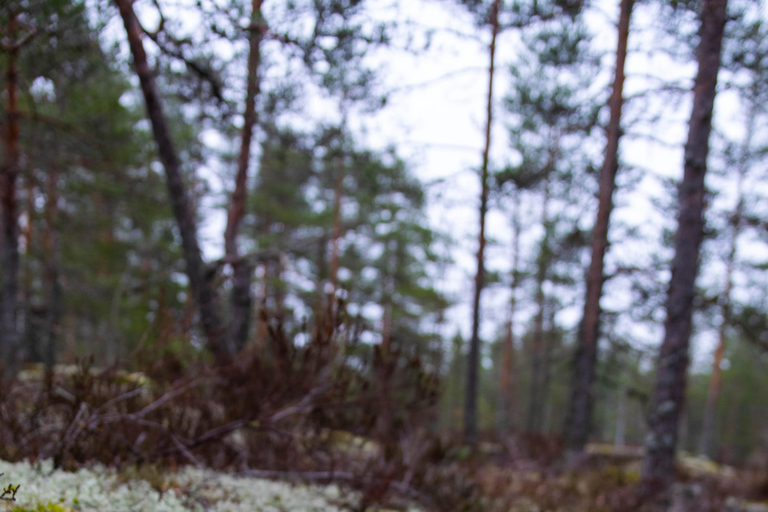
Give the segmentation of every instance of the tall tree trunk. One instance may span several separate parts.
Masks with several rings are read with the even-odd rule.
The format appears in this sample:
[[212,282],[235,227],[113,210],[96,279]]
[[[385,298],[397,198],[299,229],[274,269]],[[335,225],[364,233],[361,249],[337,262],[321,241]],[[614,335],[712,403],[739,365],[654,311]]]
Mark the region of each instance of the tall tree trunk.
[[23,354],[17,352],[17,357],[24,358],[31,362],[39,362],[43,360],[42,348],[40,344],[40,338],[34,327],[38,316],[34,310],[41,310],[33,305],[35,273],[33,269],[33,259],[32,254],[34,250],[35,232],[35,195],[36,183],[34,172],[30,171],[24,174],[24,181],[26,192],[25,221],[24,225],[21,229],[21,234],[24,240],[23,274],[20,298],[22,305],[18,312],[22,314],[22,319],[17,319],[21,325],[24,325],[24,340],[19,339],[20,348]]
[[15,353],[18,347],[19,335],[17,324],[19,256],[19,234],[17,196],[17,180],[20,170],[20,155],[19,144],[20,130],[18,108],[18,69],[17,65],[19,46],[14,40],[17,36],[18,26],[17,13],[11,12],[6,34],[11,39],[11,43],[3,48],[6,54],[6,124],[4,141],[5,147],[5,160],[3,164],[0,185],[0,200],[2,212],[2,284],[0,295],[0,355],[5,362],[7,368],[13,371],[15,367]]
[[[391,351],[392,333],[392,302],[396,287],[395,274],[397,271],[397,242],[394,240],[388,240],[385,249],[385,274],[383,278],[382,309],[383,307],[382,322],[382,352],[387,354]],[[391,247],[394,242],[395,248]]]
[[254,128],[258,121],[256,109],[256,101],[260,91],[259,70],[261,59],[261,43],[265,28],[262,16],[262,8],[263,0],[253,0],[250,26],[249,53],[247,68],[247,85],[240,150],[235,181],[235,188],[231,197],[225,233],[225,252],[233,270],[233,288],[231,297],[232,319],[229,336],[229,351],[237,352],[246,344],[250,330],[252,305],[251,282],[253,268],[250,263],[240,258],[237,245],[237,235],[246,207],[248,169],[251,157],[251,150]]
[[267,302],[269,294],[269,285],[268,281],[270,273],[270,261],[267,260],[262,263],[263,270],[261,287],[257,297],[256,312],[257,310],[256,323],[256,331],[255,340],[257,348],[262,350],[269,346],[268,333],[269,332],[267,323],[268,315],[268,309]]
[[550,195],[549,190],[549,175],[545,183],[544,196],[542,203],[542,225],[544,229],[544,235],[540,244],[540,253],[537,264],[535,302],[537,306],[537,313],[534,319],[534,325],[533,338],[531,344],[531,378],[526,428],[527,432],[540,432],[544,400],[544,365],[545,351],[544,326],[545,304],[544,284],[546,280],[550,260],[549,253],[550,249],[549,206]]
[[[260,351],[270,346],[268,323],[270,312],[268,303],[271,295],[271,280],[273,260],[268,258],[261,261],[262,269],[261,285],[256,300],[256,305],[254,309],[256,312],[255,340],[256,346]],[[268,213],[263,216],[262,221],[261,233],[265,238],[269,236],[272,224],[270,214]]]
[[614,446],[617,447],[624,446],[625,442],[626,432],[627,408],[626,400],[627,398],[627,389],[626,384],[622,384],[619,390],[617,401],[615,434],[614,437]]
[[493,91],[495,68],[496,43],[499,30],[499,24],[498,17],[500,5],[500,0],[495,0],[491,9],[491,25],[492,35],[489,50],[488,90],[486,110],[487,120],[485,134],[485,145],[482,158],[481,179],[481,196],[479,216],[479,230],[477,260],[477,269],[473,302],[472,332],[467,363],[467,377],[464,422],[464,435],[466,443],[472,445],[476,444],[478,436],[477,402],[478,398],[478,382],[480,347],[481,342],[479,337],[481,296],[485,281],[485,268],[484,257],[486,241],[485,234],[486,215],[488,207],[488,196],[489,188],[488,184],[490,148],[493,117]]
[[331,252],[329,268],[329,276],[330,290],[328,293],[328,306],[330,313],[331,323],[335,325],[336,315],[336,297],[338,286],[338,272],[340,264],[340,241],[342,234],[342,222],[341,207],[343,195],[343,185],[345,174],[343,156],[340,156],[336,170],[333,205],[333,221],[331,245]]
[[[544,339],[541,368],[541,402],[539,415],[541,428],[541,432],[550,434],[552,414],[552,404],[550,398],[553,353],[555,346],[555,308],[552,302],[545,299],[546,311],[545,327],[543,333],[543,341]],[[547,263],[547,268],[551,263],[551,259]]]
[[701,16],[700,42],[697,52],[698,70],[693,90],[693,103],[685,152],[684,177],[679,189],[679,223],[675,238],[675,254],[672,264],[672,273],[667,300],[667,318],[665,324],[665,336],[660,350],[656,385],[649,415],[649,432],[642,475],[643,488],[647,491],[666,491],[673,480],[679,421],[684,405],[695,281],[698,269],[700,248],[703,236],[703,216],[705,205],[705,179],[718,72],[720,67],[722,42],[726,20],[727,0],[704,0]]
[[510,430],[515,409],[516,383],[516,377],[514,367],[515,358],[514,351],[514,323],[517,307],[517,296],[519,265],[519,246],[520,224],[518,206],[519,192],[517,188],[511,199],[513,208],[512,219],[512,261],[509,316],[506,334],[503,344],[502,353],[502,362],[500,376],[500,386],[497,427],[502,434]]
[[327,258],[328,238],[327,232],[324,229],[317,242],[316,265],[317,269],[316,273],[315,294],[315,301],[313,313],[313,335],[314,339],[320,339],[325,330],[323,320],[326,310],[324,306],[326,298],[326,292],[325,287],[327,282],[328,272]]
[[[720,302],[720,306],[722,319],[718,331],[718,343],[715,350],[712,364],[711,379],[709,385],[703,420],[702,429],[699,441],[699,453],[703,456],[711,456],[714,434],[716,408],[722,377],[722,363],[727,346],[727,330],[730,324],[732,307],[731,302],[732,276],[736,250],[736,242],[740,228],[736,219],[732,228],[729,253],[727,262],[725,282]],[[741,199],[735,215],[737,219],[741,212]]]
[[284,274],[287,267],[287,256],[285,252],[280,251],[275,263],[274,294],[275,310],[275,314],[281,325],[285,318],[285,307],[286,289],[284,277]]
[[45,212],[46,229],[42,239],[45,252],[45,262],[44,275],[46,299],[47,303],[45,329],[42,335],[45,342],[43,348],[43,361],[47,369],[52,369],[55,363],[57,340],[59,336],[62,307],[62,290],[59,276],[60,240],[56,223],[58,212],[58,184],[59,174],[58,170],[54,169],[49,172],[46,195]]
[[226,335],[218,310],[216,293],[209,279],[198,242],[195,219],[181,171],[179,158],[171,137],[170,128],[163,112],[162,101],[153,75],[148,63],[142,40],[142,30],[133,10],[132,0],[115,0],[124,23],[134,64],[141,86],[159,155],[165,171],[169,197],[174,215],[182,240],[182,245],[190,287],[198,308],[202,328],[207,340],[207,345],[219,363],[225,362],[228,358],[226,343]]
[[[343,153],[344,144],[342,135],[340,154],[336,163],[333,205],[333,221],[330,245],[330,255],[328,269],[328,287],[326,291],[327,301],[327,308],[322,322],[323,326],[323,340],[330,341],[337,327],[338,315],[338,273],[340,265],[340,242],[342,235],[342,203],[344,188],[345,169]],[[346,127],[346,112],[341,126]]]
[[577,339],[577,347],[574,355],[571,391],[564,429],[567,450],[582,452],[590,436],[593,404],[593,386],[595,375],[601,311],[600,304],[604,280],[604,259],[608,245],[609,220],[613,206],[613,196],[618,165],[618,151],[621,132],[620,126],[623,102],[624,73],[631,16],[634,0],[621,0],[618,33],[615,74],[610,102],[610,118],[606,131],[607,138],[605,158],[600,175],[599,201],[591,248],[591,261],[587,277],[584,311]]
[[704,414],[702,429],[699,441],[699,453],[703,456],[711,456],[713,452],[713,446],[716,408],[722,377],[722,363],[727,345],[727,330],[730,326],[732,315],[732,305],[731,300],[732,280],[737,248],[737,241],[741,233],[744,202],[743,193],[743,182],[746,175],[748,162],[756,118],[756,108],[753,104],[748,115],[747,128],[739,159],[739,163],[737,187],[737,204],[730,221],[731,229],[729,243],[729,251],[726,262],[726,273],[724,279],[723,289],[720,299],[721,321],[718,331],[718,344],[714,354],[711,374]]

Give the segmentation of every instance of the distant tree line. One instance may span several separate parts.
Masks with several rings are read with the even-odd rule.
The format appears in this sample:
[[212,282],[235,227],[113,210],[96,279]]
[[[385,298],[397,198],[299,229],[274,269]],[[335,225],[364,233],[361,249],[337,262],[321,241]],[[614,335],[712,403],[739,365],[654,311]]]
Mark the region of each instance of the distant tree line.
[[[765,387],[768,312],[764,291],[767,262],[750,254],[766,250],[764,175],[768,40],[759,7],[746,1],[704,0],[690,4],[620,0],[612,74],[603,69],[588,16],[593,6],[570,0],[511,2],[496,0],[443,3],[472,22],[487,52],[484,143],[476,171],[480,179],[474,281],[466,296],[450,296],[437,285],[457,245],[445,228],[429,226],[429,193],[394,147],[381,151],[366,146],[358,128],[365,116],[386,108],[388,91],[371,55],[395,45],[400,27],[372,18],[369,2],[353,0],[201,2],[176,7],[119,0],[88,5],[77,0],[11,2],[0,7],[3,81],[1,207],[0,350],[10,375],[24,362],[72,362],[76,354],[95,353],[103,363],[126,362],[148,347],[177,354],[202,350],[223,365],[249,344],[270,355],[285,350],[271,333],[278,324],[298,346],[322,330],[360,358],[372,358],[375,350],[417,358],[444,381],[441,427],[462,430],[470,446],[486,431],[562,434],[569,456],[577,457],[591,440],[647,445],[642,485],[652,491],[672,482],[676,449],[685,448],[725,460],[742,460],[764,445],[768,411],[759,394]],[[678,43],[666,55],[671,61],[697,65],[693,84],[653,84],[641,94],[626,94],[627,60],[632,58],[633,12],[641,8],[672,21],[657,38]],[[671,116],[670,100],[691,99],[681,179],[663,182],[624,160],[625,141]],[[461,300],[472,304],[470,339],[444,337],[451,307]],[[715,350],[708,370],[690,368],[691,336],[715,332]],[[719,129],[715,104],[721,90],[740,103],[740,129]],[[627,205],[653,203],[666,232],[627,220]],[[510,247],[500,247],[489,230],[488,215],[496,211],[508,217]],[[221,240],[204,240],[200,226],[216,211],[226,212]],[[482,300],[491,292],[509,297],[503,316],[493,322]],[[513,62],[500,62],[498,48],[519,38]],[[509,139],[504,164],[493,160],[492,144]],[[504,251],[508,268],[489,268],[488,253]],[[658,354],[637,333],[642,331],[663,336]],[[497,328],[496,339],[482,340],[483,324]],[[204,257],[210,245],[224,247],[218,260]],[[644,189],[662,189],[658,197],[638,199]],[[499,118],[508,128],[504,138],[493,132]],[[329,114],[312,116],[310,105],[322,104]],[[118,36],[112,31],[118,18],[125,31]],[[499,93],[499,73],[510,86]]]

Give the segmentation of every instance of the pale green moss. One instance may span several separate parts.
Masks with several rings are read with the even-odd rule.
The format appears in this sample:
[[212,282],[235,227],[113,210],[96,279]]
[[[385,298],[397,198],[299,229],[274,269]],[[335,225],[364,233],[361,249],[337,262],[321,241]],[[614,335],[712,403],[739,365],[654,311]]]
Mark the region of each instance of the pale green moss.
[[50,503],[45,505],[39,504],[33,508],[23,508],[19,507],[13,508],[11,512],[74,512],[74,510],[70,508],[64,506],[60,504]]

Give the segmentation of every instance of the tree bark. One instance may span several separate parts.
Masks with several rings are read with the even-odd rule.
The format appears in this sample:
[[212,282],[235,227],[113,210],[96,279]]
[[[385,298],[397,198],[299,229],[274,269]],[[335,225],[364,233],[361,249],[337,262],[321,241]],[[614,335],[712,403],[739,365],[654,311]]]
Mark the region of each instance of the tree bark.
[[617,401],[616,422],[614,440],[614,446],[619,447],[624,446],[625,442],[626,434],[627,406],[626,402],[627,396],[627,388],[623,383],[619,390]]
[[231,299],[232,317],[228,342],[230,351],[235,352],[243,348],[247,341],[250,330],[252,305],[251,280],[253,269],[252,265],[240,258],[237,245],[237,234],[246,209],[248,169],[251,157],[251,146],[253,138],[254,128],[258,122],[258,116],[256,110],[256,101],[260,93],[259,69],[261,60],[261,43],[265,29],[262,17],[262,8],[263,0],[253,0],[252,5],[247,72],[247,83],[240,152],[238,157],[234,191],[231,197],[224,238],[226,258],[231,262],[233,273],[233,287]]
[[607,138],[605,158],[600,175],[599,201],[591,248],[591,261],[587,276],[584,310],[577,339],[577,346],[574,356],[571,392],[564,429],[567,450],[582,452],[590,437],[593,403],[593,387],[597,357],[601,310],[600,305],[604,280],[604,260],[608,245],[608,231],[615,187],[615,180],[618,169],[618,151],[621,134],[621,120],[623,101],[624,72],[630,23],[634,0],[621,0],[618,33],[615,74],[610,102],[610,118],[606,131]]
[[343,185],[345,173],[343,160],[343,156],[340,156],[336,171],[333,206],[333,220],[331,246],[331,252],[329,268],[329,280],[331,288],[329,300],[329,308],[333,309],[333,305],[338,287],[338,276],[340,253],[340,241],[342,234],[342,227],[341,206],[343,195]]
[[43,361],[47,369],[52,369],[55,363],[56,346],[59,335],[62,310],[62,291],[61,282],[59,277],[60,241],[59,233],[56,224],[56,220],[58,212],[58,182],[59,174],[58,170],[54,169],[49,172],[46,196],[45,211],[46,230],[43,236],[43,245],[45,252],[45,268],[44,275],[47,306],[46,325],[43,334],[45,342],[43,349]]
[[[325,339],[330,340],[337,326],[338,314],[338,273],[340,265],[340,242],[342,235],[342,215],[341,211],[344,187],[345,170],[343,156],[344,145],[342,136],[340,144],[341,148],[336,167],[333,206],[333,222],[331,240],[331,250],[328,274],[329,290],[327,290],[327,307],[325,323]],[[346,127],[346,116],[345,114],[343,126]]]
[[482,158],[481,181],[481,196],[479,216],[479,234],[477,258],[477,269],[473,302],[472,330],[467,365],[467,377],[464,424],[464,436],[466,444],[475,445],[478,437],[478,425],[477,410],[480,343],[479,331],[480,325],[480,308],[481,296],[485,281],[485,274],[484,255],[486,242],[485,235],[485,225],[488,206],[488,191],[489,157],[493,116],[493,90],[495,67],[496,42],[499,31],[499,22],[498,17],[500,5],[500,0],[495,0],[491,8],[491,24],[492,36],[489,48],[489,61],[487,105],[487,120],[485,134],[485,145]]
[[20,152],[19,145],[20,131],[18,107],[18,61],[19,45],[13,40],[17,37],[18,26],[17,13],[11,11],[7,31],[11,44],[2,48],[7,53],[6,84],[6,127],[4,140],[5,148],[5,160],[3,164],[0,185],[0,200],[2,211],[2,273],[2,289],[0,295],[0,355],[5,362],[7,368],[13,371],[16,362],[15,353],[18,347],[19,335],[17,324],[19,264],[19,234],[17,192],[17,181],[20,170]]
[[43,360],[43,356],[40,337],[33,326],[39,322],[35,321],[38,316],[35,310],[42,311],[33,305],[35,273],[33,269],[33,259],[32,254],[34,250],[36,217],[35,212],[35,190],[37,185],[34,172],[31,170],[24,175],[24,184],[26,191],[25,224],[21,229],[21,234],[24,240],[23,270],[20,270],[22,283],[20,296],[20,300],[22,305],[19,309],[22,318],[16,320],[23,326],[23,340],[19,336],[19,351],[16,355],[31,362],[39,362]]
[[[552,366],[553,354],[555,346],[555,316],[556,310],[552,301],[547,301],[545,297],[546,314],[545,327],[542,333],[543,339],[543,349],[541,367],[541,376],[540,410],[539,415],[540,431],[546,434],[550,434],[553,407],[550,398],[552,375]],[[551,258],[546,265],[547,269],[551,264]]]
[[159,155],[165,171],[170,202],[181,237],[189,284],[197,306],[203,331],[206,337],[208,347],[220,364],[228,359],[224,330],[218,309],[216,293],[208,277],[198,241],[195,219],[181,171],[179,157],[173,143],[169,126],[163,111],[162,101],[153,75],[148,63],[142,40],[142,30],[133,10],[132,0],[115,0],[125,27],[136,72],[138,76]]
[[269,291],[270,261],[264,261],[262,265],[262,271],[263,269],[261,288],[258,294],[256,309],[257,313],[256,324],[256,334],[255,339],[256,347],[260,350],[266,349],[269,345],[269,339],[268,341],[269,331],[267,321],[269,315],[267,302],[269,295]]
[[667,300],[667,318],[665,324],[665,335],[660,351],[655,389],[649,416],[649,432],[646,442],[646,452],[642,475],[642,486],[647,492],[666,491],[673,480],[679,422],[684,405],[695,281],[699,265],[699,256],[703,233],[703,216],[705,205],[705,177],[718,73],[721,61],[721,50],[727,10],[727,0],[705,0],[701,15],[700,42],[697,52],[698,70],[693,90],[693,103],[685,152],[684,177],[679,189],[679,223],[675,238],[675,255],[672,262],[672,273]]

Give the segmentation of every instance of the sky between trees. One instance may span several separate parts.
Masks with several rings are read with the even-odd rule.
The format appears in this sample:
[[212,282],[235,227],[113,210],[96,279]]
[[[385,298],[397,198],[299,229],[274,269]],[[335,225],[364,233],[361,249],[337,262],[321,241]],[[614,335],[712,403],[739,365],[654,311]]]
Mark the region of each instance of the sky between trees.
[[[71,359],[75,351],[94,350],[107,362],[147,345],[208,348],[219,365],[251,343],[280,355],[271,321],[287,329],[290,347],[306,345],[311,332],[338,335],[368,358],[374,346],[419,357],[446,380],[444,424],[456,428],[464,371],[468,369],[465,419],[468,443],[476,442],[477,424],[552,434],[570,417],[580,384],[568,385],[571,369],[584,367],[583,437],[570,448],[584,449],[594,403],[602,432],[625,429],[629,419],[605,412],[631,398],[635,415],[650,408],[649,464],[668,472],[681,420],[711,434],[715,403],[711,389],[703,411],[683,411],[691,314],[696,372],[712,364],[712,347],[720,346],[710,381],[719,382],[729,339],[764,347],[766,263],[765,89],[768,52],[764,47],[763,5],[733,2],[724,38],[725,0],[686,4],[643,1],[634,6],[623,92],[614,78],[617,12],[614,5],[553,2],[289,2],[145,4],[121,0],[83,5],[63,0],[40,14],[19,3],[6,8],[5,106],[3,347],[10,361]],[[619,169],[606,241],[595,236],[595,215],[608,217],[611,201],[595,201],[607,178]],[[590,318],[584,289],[599,293],[591,340],[579,321]],[[39,136],[63,146],[45,156],[34,148]],[[653,386],[657,344],[665,337],[657,385]],[[606,246],[605,268],[584,276]],[[61,126],[82,139],[76,145],[54,133]],[[605,150],[607,138],[619,147],[616,159]],[[76,19],[91,19],[92,27],[69,28]],[[47,348],[37,345],[37,328],[47,333]],[[699,251],[702,270],[694,290],[693,277]],[[638,444],[644,433],[640,428],[629,436]]]

